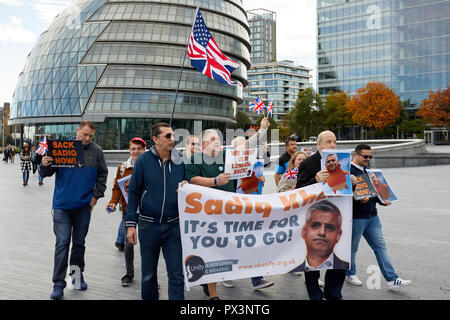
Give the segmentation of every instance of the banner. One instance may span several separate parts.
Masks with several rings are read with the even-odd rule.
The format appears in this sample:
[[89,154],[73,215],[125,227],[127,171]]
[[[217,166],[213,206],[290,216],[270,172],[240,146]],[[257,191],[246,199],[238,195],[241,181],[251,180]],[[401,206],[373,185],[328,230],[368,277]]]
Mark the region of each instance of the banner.
[[257,154],[256,149],[242,149],[244,150],[236,149],[226,149],[225,166],[225,172],[230,173],[230,180],[237,180],[235,179],[250,177],[252,174],[253,167],[255,163]]
[[71,168],[80,167],[83,165],[84,159],[82,141],[78,140],[51,140],[48,145],[49,150],[47,155],[53,158],[53,162],[50,167],[57,168],[61,167],[64,168]]
[[324,196],[321,184],[318,183],[307,187],[282,193],[258,195],[231,193],[190,184],[185,185],[178,190],[178,199],[185,282],[188,287],[206,283],[268,275],[283,274],[297,267],[303,270],[342,269],[348,269],[351,255],[352,213],[352,197],[328,197]]

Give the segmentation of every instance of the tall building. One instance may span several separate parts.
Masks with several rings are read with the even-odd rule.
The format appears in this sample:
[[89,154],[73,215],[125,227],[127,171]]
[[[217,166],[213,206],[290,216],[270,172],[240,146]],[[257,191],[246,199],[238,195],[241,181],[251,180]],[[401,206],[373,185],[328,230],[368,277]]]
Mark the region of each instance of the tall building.
[[382,81],[394,90],[404,101],[409,100],[416,108],[428,95],[430,90],[434,91],[449,86],[450,82],[450,1],[423,0],[317,0],[318,21],[318,89],[321,95],[331,91],[343,90],[352,94],[370,81]]
[[[150,127],[156,122],[169,121],[175,97],[180,69],[186,50],[187,40],[191,31],[196,8],[200,6],[206,25],[224,53],[240,65],[231,76],[247,85],[247,70],[250,66],[250,39],[246,13],[242,6],[242,0],[164,0],[128,1],[108,0],[75,0],[54,19],[48,30],[41,35],[28,57],[23,71],[19,77],[11,107],[11,123],[21,125],[24,139],[37,141],[45,134],[49,139],[67,138],[73,135],[80,120],[93,120],[97,125],[95,141],[106,149],[125,148],[132,137],[138,136],[150,141]],[[194,120],[201,120],[203,129],[213,127],[222,129],[235,123],[234,117],[238,103],[242,103],[242,88],[223,85],[205,76],[191,68],[190,61],[186,58],[173,125],[177,128],[193,129]]]
[[251,68],[248,72],[248,77],[249,85],[244,91],[244,104],[240,106],[240,110],[246,113],[252,120],[256,120],[257,114],[249,111],[249,103],[259,96],[264,100],[266,105],[270,101],[272,101],[274,114],[273,116],[274,120],[279,121],[294,107],[298,96],[298,92],[311,85],[310,81],[311,75],[310,76],[311,69],[301,66],[296,66],[293,61],[287,60],[279,62],[272,62],[253,64]]
[[250,27],[250,41],[252,48],[250,55],[251,61],[252,64],[276,61],[277,57],[276,46],[276,13],[265,9],[247,10],[249,29]]

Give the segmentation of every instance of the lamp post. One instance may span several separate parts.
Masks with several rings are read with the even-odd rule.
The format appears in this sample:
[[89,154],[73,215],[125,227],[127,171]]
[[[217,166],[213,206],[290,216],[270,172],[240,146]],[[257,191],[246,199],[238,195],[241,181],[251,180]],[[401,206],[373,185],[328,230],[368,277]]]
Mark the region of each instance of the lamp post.
[[5,107],[3,107],[2,110],[2,150],[6,149],[5,148],[5,116],[4,118],[5,112]]

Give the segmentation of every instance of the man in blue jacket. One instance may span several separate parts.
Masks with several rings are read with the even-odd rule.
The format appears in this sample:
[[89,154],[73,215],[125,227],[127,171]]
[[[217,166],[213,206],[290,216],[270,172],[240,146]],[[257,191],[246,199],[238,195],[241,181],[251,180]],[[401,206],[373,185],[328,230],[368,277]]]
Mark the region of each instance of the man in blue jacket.
[[96,144],[92,142],[95,132],[95,124],[89,121],[82,121],[76,131],[76,140],[82,140],[84,163],[81,167],[73,168],[53,168],[49,166],[54,160],[48,156],[43,157],[39,172],[42,177],[49,177],[56,173],[55,185],[53,199],[53,227],[56,238],[53,278],[54,288],[50,298],[55,300],[63,298],[63,291],[66,285],[65,279],[67,269],[70,243],[72,237],[72,248],[70,256],[70,267],[75,289],[86,290],[87,286],[82,273],[85,266],[84,256],[85,252],[85,239],[87,235],[92,211],[98,200],[104,196],[108,172],[102,149]]
[[[141,260],[141,295],[143,300],[159,300],[157,277],[157,268],[161,247],[165,259],[168,276],[168,295],[170,300],[184,300],[184,279],[182,263],[182,250],[179,223],[177,190],[181,181],[185,180],[185,165],[172,163],[171,156],[174,145],[173,131],[168,123],[156,123],[151,130],[152,138],[154,145],[151,149],[140,156],[136,161],[128,189],[128,200],[126,224],[127,228],[127,239],[133,245],[137,244],[136,224],[139,226],[139,237]],[[139,223],[137,214],[139,208]]]

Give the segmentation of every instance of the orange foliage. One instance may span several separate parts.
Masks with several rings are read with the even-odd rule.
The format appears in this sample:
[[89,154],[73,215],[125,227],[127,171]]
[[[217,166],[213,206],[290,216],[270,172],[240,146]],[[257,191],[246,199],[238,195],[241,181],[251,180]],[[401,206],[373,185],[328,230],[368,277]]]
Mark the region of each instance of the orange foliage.
[[400,116],[401,107],[398,96],[391,89],[381,82],[369,82],[365,87],[357,90],[355,94],[347,103],[348,110],[352,114],[352,118],[355,123],[361,126],[372,128],[379,130],[396,121]]
[[418,114],[419,116],[423,117],[426,122],[433,125],[435,127],[448,126],[450,123],[450,88],[448,87],[441,92],[441,89],[434,93],[430,91],[428,99],[424,99],[419,107]]

